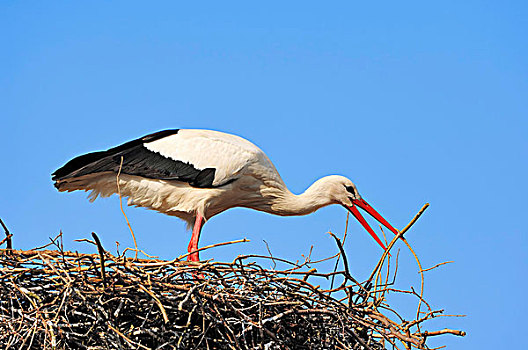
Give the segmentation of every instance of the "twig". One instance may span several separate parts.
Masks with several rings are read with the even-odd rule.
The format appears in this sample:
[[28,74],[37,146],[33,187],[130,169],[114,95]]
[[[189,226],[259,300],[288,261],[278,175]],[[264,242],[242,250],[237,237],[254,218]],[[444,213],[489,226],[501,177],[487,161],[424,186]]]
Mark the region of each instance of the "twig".
[[[342,244],[345,245],[346,235],[347,237],[349,218],[350,212],[347,211],[347,213],[345,225],[345,231],[343,236],[343,240]],[[340,255],[338,255],[336,261],[334,268],[334,272],[338,271],[337,270],[340,258]],[[330,289],[334,289],[333,288],[335,276],[336,275],[332,275]]]
[[[185,258],[189,255],[193,253],[198,252],[212,248],[227,245],[239,243],[244,243],[249,242],[251,241],[245,238],[243,239],[226,242],[218,243],[206,246],[185,254],[178,257],[174,259],[169,261],[161,262],[147,263],[149,267],[150,266],[160,266],[173,264],[173,263],[182,261]],[[141,266],[145,264],[143,263],[138,263],[133,265],[137,266]],[[191,262],[189,263],[196,264],[198,263]]]
[[6,242],[7,242],[6,247],[6,249],[12,249],[12,241],[11,239],[13,235],[10,233],[8,229],[0,217],[0,223],[4,230],[6,237],[0,242],[0,246],[1,245]]
[[446,327],[446,329],[435,331],[428,332],[428,331],[422,333],[423,336],[427,337],[432,336],[436,336],[446,334],[450,334],[458,336],[465,336],[467,333],[464,331],[448,329]]
[[133,341],[127,337],[116,328],[114,327],[110,324],[108,324],[108,328],[109,328],[119,335],[121,337],[127,342],[138,347],[149,350],[149,348],[142,345]]
[[401,238],[407,246],[412,253],[418,265],[420,273],[421,279],[420,297],[417,309],[416,318],[418,319],[420,314],[421,308],[421,304],[423,299],[424,287],[424,276],[421,263],[419,259],[411,246],[404,237],[401,237]]
[[124,159],[122,155],[120,159],[120,164],[118,172],[116,176],[116,181],[119,199],[120,207],[122,213],[125,218],[127,224],[132,236],[134,244],[135,250],[135,259],[139,258],[138,257],[138,249],[136,240],[135,235],[131,227],[130,223],[126,214],[123,208],[121,191],[120,190],[119,177],[121,173],[123,163]]
[[327,232],[334,238],[343,258],[343,263],[345,271],[345,278],[346,278],[342,285],[343,287],[346,283],[346,279],[347,279],[353,282],[365,292],[367,292],[363,287],[361,283],[360,283],[353,277],[352,276],[349,271],[348,262],[345,252],[341,243],[341,242],[337,236],[331,232]]
[[152,292],[146,288],[142,285],[139,285],[139,288],[151,296],[155,301],[158,306],[159,307],[164,319],[165,323],[168,323],[169,321],[166,310],[165,309],[163,305],[157,296]]
[[424,272],[432,270],[440,266],[451,263],[454,263],[454,261],[447,261],[440,263],[435,265],[435,266],[425,269],[421,270],[421,272]]
[[381,267],[387,256],[394,245],[398,239],[402,237],[414,224],[429,206],[429,203],[426,203],[409,223],[405,228],[398,233],[389,244],[386,249],[375,268],[365,284],[369,284],[374,276]]
[[268,252],[273,263],[273,269],[277,268],[276,267],[276,262],[274,258],[273,257],[273,253],[272,255],[271,250],[266,240],[263,240],[266,246]]
[[101,273],[101,277],[103,284],[103,288],[106,289],[106,285],[105,266],[105,260],[104,255],[105,251],[98,237],[95,232],[91,232],[93,233],[91,234],[95,241],[98,249],[100,259],[100,263],[101,269],[100,268]]

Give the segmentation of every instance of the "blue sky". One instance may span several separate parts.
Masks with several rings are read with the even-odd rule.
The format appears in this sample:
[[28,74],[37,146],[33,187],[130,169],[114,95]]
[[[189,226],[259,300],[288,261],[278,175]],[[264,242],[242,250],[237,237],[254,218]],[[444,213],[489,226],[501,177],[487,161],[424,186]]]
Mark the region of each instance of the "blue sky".
[[[58,194],[52,185],[49,174],[74,156],[103,149],[164,128],[207,128],[238,134],[256,143],[268,154],[293,192],[300,193],[322,175],[343,174],[356,183],[360,193],[396,227],[403,228],[426,201],[432,205],[407,236],[426,268],[448,259],[457,262],[426,274],[426,300],[449,313],[467,314],[467,318],[443,319],[431,323],[431,328],[453,327],[468,331],[467,338],[446,337],[431,342],[452,349],[523,347],[522,324],[528,308],[525,302],[528,242],[525,222],[528,169],[528,76],[527,5],[521,1],[380,2],[368,5],[348,2],[269,2],[257,5],[244,2],[200,2],[200,6],[162,2],[21,2],[4,1],[0,6],[0,102],[1,130],[0,215],[15,235],[15,248],[29,248],[43,244],[62,229],[67,249],[90,250],[72,240],[98,233],[107,249],[133,245],[115,197],[88,203],[85,193]],[[327,230],[342,235],[346,216],[344,209],[334,205],[307,217],[283,218],[236,208],[214,218],[205,226],[200,245],[248,237],[251,243],[208,251],[201,257],[229,261],[240,253],[266,253],[264,238],[276,256],[296,260],[314,244],[314,257],[325,257],[337,251]],[[166,259],[185,253],[189,237],[182,221],[143,209],[126,208],[141,248]],[[360,279],[367,277],[381,251],[357,222],[351,222],[346,248],[352,272]],[[402,245],[398,285],[420,287],[415,262]]]

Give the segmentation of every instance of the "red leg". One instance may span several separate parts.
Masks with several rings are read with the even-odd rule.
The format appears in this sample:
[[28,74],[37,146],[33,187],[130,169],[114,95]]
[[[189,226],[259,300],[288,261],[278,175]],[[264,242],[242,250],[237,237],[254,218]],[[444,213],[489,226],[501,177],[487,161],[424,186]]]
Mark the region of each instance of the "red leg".
[[[204,220],[202,216],[199,214],[197,214],[194,225],[191,239],[188,248],[188,252],[190,253],[198,249],[198,243],[201,231],[202,228],[204,224]],[[197,252],[189,255],[187,259],[189,261],[195,261],[195,262],[199,261],[199,253]]]

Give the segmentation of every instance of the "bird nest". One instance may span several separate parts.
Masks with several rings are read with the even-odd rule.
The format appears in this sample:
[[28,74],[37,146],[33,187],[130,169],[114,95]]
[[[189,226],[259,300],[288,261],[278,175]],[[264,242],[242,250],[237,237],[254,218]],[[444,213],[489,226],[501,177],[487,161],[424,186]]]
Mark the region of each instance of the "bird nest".
[[[385,253],[368,279],[361,284],[350,275],[341,239],[332,234],[340,251],[334,257],[336,270],[324,274],[316,268],[322,261],[312,261],[309,255],[301,262],[292,262],[271,256],[246,255],[237,257],[233,262],[186,262],[183,256],[171,261],[126,257],[124,253],[111,254],[102,247],[97,236],[93,234],[94,240],[84,240],[98,248],[98,254],[84,254],[62,250],[62,236],[51,240],[50,245],[26,251],[7,249],[0,250],[0,347],[6,349],[265,349],[383,349],[390,347],[401,349],[428,349],[427,338],[444,334],[465,335],[462,331],[448,329],[427,331],[424,322],[442,315],[444,310],[432,310],[419,292],[394,289],[389,279],[390,256]],[[405,321],[388,305],[385,296],[389,293],[403,293],[417,299],[418,309],[415,320]],[[419,216],[423,210],[412,221],[388,246],[389,250],[399,238],[407,243],[403,235]],[[311,282],[320,280],[329,281],[327,289]],[[275,264],[274,268],[263,268],[262,259]],[[10,235],[6,228],[6,241],[10,249]],[[342,270],[337,269],[340,258],[343,266]]]

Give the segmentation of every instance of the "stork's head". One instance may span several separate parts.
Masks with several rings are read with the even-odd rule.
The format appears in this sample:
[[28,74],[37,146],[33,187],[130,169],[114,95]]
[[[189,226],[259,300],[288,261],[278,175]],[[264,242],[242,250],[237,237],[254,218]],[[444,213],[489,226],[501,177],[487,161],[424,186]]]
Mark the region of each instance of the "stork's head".
[[368,224],[359,211],[358,207],[365,211],[390,230],[395,234],[399,232],[394,228],[372,207],[361,197],[354,183],[345,177],[333,175],[326,178],[329,194],[335,202],[340,204],[353,214],[354,216],[372,236],[382,248],[386,249],[381,240]]

